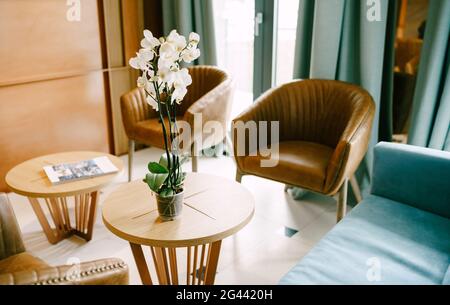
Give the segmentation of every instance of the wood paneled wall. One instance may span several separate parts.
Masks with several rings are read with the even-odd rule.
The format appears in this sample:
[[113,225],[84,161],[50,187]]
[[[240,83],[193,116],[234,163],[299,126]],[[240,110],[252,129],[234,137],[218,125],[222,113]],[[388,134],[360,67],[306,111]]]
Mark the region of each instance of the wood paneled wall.
[[[142,32],[143,24],[142,0],[81,0],[81,21],[68,21],[66,17],[69,7],[66,0],[0,0],[0,191],[6,191],[4,177],[9,169],[27,159],[50,153],[73,150],[91,150],[108,152],[119,154],[126,153],[127,141],[122,125],[120,113],[120,96],[135,86],[135,79],[128,66],[128,60],[125,50],[139,47],[127,45],[130,31]],[[130,8],[135,7],[134,16],[124,15]]]

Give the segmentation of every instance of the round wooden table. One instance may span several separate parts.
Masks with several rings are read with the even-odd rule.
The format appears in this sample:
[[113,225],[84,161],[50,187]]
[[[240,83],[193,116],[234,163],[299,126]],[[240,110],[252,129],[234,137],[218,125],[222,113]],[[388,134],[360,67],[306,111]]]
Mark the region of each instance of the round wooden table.
[[197,173],[188,173],[184,186],[185,192],[183,210],[181,216],[175,220],[164,222],[159,217],[156,204],[156,199],[147,185],[140,180],[128,183],[119,187],[106,198],[102,206],[102,212],[103,220],[107,228],[117,236],[130,242],[132,252],[143,284],[149,285],[154,284],[144,256],[143,247],[149,245],[159,284],[179,284],[177,261],[177,249],[186,248],[186,285],[199,284],[212,285],[214,282],[222,240],[243,228],[252,218],[254,211],[254,200],[249,191],[240,184],[234,181],[212,175]]
[[[78,151],[61,153],[43,156],[23,162],[10,170],[7,174],[5,179],[8,186],[16,193],[27,196],[49,242],[54,244],[72,235],[77,235],[88,241],[91,240],[96,216],[96,207],[99,195],[98,191],[112,180],[123,168],[123,162],[115,156],[99,152]],[[56,185],[52,185],[43,168],[44,166],[75,162],[92,159],[101,156],[107,156],[119,170],[117,173]],[[53,224],[52,228],[40,204],[46,205]],[[70,215],[68,207],[74,205],[75,215]]]

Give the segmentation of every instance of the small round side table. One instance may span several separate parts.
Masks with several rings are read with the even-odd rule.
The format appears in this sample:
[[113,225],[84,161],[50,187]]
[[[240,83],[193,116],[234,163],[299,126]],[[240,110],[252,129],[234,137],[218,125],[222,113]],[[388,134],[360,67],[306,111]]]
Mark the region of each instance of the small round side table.
[[[23,162],[10,170],[7,174],[5,179],[8,187],[18,194],[27,196],[49,242],[55,244],[72,235],[76,235],[88,241],[92,239],[93,227],[95,222],[97,201],[99,196],[98,191],[110,182],[123,168],[123,162],[115,156],[100,152],[77,151],[61,153],[43,156]],[[44,166],[75,162],[92,159],[101,156],[107,156],[118,169],[117,173],[56,185],[52,185],[43,168]],[[46,205],[53,223],[52,227],[44,212],[41,204]],[[70,216],[69,209],[70,204],[74,204],[75,215]]]
[[159,284],[166,285],[172,284],[177,286],[181,281],[178,276],[177,251],[186,248],[186,285],[210,285],[214,283],[221,245],[223,239],[239,231],[251,220],[254,212],[254,200],[249,191],[237,182],[211,175],[198,173],[188,173],[184,187],[185,191],[182,215],[176,220],[164,222],[159,218],[155,199],[147,185],[140,180],[128,183],[119,187],[106,198],[102,206],[102,214],[105,225],[112,233],[125,240],[129,241],[134,258],[143,284],[152,286],[153,282],[143,251],[143,246],[149,246]]

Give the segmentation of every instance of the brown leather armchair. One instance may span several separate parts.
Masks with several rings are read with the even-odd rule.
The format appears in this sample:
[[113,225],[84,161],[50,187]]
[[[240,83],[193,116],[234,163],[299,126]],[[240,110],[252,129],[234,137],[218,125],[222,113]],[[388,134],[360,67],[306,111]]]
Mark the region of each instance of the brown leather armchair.
[[26,251],[22,240],[21,233],[12,209],[5,194],[0,194],[0,285],[28,285],[32,284],[55,285],[66,285],[70,284],[85,285],[99,285],[128,284],[128,267],[124,262],[118,259],[104,259],[83,263],[74,270],[74,266],[64,266],[52,267],[48,265],[40,259],[35,257]]
[[[232,82],[228,75],[223,71],[213,66],[197,66],[188,68],[189,72],[192,77],[192,83],[188,88],[188,92],[178,111],[177,120],[184,120],[190,124],[192,133],[191,139],[191,143],[183,143],[191,149],[192,163],[192,171],[197,172],[197,162],[196,153],[205,147],[198,147],[198,138],[203,137],[203,143],[208,143],[210,146],[219,144],[222,141],[226,141],[225,136],[221,138],[213,137],[209,134],[203,133],[203,128],[206,122],[211,121],[215,121],[220,123],[225,132],[231,110],[233,89],[232,91]],[[129,140],[129,179],[131,181],[133,156],[136,142],[160,148],[164,148],[163,136],[158,114],[146,103],[144,90],[137,88],[125,94],[121,98],[121,108],[124,127]],[[202,114],[201,130],[194,130],[194,116],[197,112]],[[168,125],[167,118],[165,118],[165,124]]]
[[[260,161],[265,158],[258,152],[256,156],[247,153],[243,156],[238,156],[237,143],[237,132],[234,128],[234,153],[237,164],[236,180],[240,182],[243,175],[255,175],[326,195],[333,195],[339,192],[337,219],[339,221],[345,214],[347,190],[347,182],[349,178],[358,200],[362,200],[359,189],[353,175],[367,151],[374,114],[374,103],[369,93],[357,86],[337,81],[327,80],[301,80],[292,82],[270,90],[263,95],[248,109],[233,120],[233,124],[239,121],[247,122],[252,121],[279,121],[280,125],[279,136],[279,143],[270,143],[279,147],[279,161],[275,167],[260,167]],[[247,138],[244,145],[249,146]]]

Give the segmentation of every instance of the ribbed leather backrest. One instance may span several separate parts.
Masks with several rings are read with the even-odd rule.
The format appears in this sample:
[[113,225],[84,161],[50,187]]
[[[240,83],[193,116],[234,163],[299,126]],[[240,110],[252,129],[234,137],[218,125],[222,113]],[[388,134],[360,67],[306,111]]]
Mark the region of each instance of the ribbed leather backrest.
[[128,137],[133,138],[133,132],[134,122],[138,122],[143,121],[148,119],[150,115],[151,108],[146,101],[146,97],[145,92],[143,88],[136,88],[121,96],[121,108],[123,123],[123,125],[128,136]]
[[227,74],[223,71],[215,67],[211,66],[194,66],[188,68],[190,74],[192,78],[192,84],[187,88],[188,92],[182,103],[178,114],[180,115],[184,114],[189,107],[204,95],[209,92],[228,78]]
[[0,193],[0,260],[8,257],[25,251],[22,239],[20,230],[18,225],[13,211],[7,198],[5,194]]
[[356,86],[347,83],[331,80],[301,80],[288,83],[270,91],[261,97],[264,105],[257,111],[262,120],[269,119],[280,122],[280,141],[298,140],[318,143],[335,148],[352,117],[366,113],[372,102],[370,95],[364,90]]

